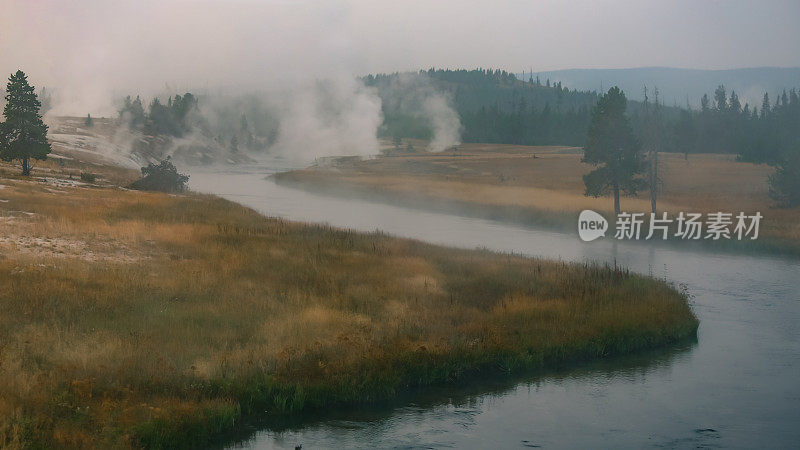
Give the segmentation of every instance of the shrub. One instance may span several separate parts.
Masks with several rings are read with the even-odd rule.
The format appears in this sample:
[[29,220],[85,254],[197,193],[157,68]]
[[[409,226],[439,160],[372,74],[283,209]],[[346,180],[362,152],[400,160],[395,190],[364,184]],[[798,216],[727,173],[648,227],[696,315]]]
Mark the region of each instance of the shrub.
[[80,180],[86,183],[95,183],[97,176],[96,174],[85,172],[81,172],[80,176]]
[[146,167],[141,168],[142,174],[142,178],[131,184],[130,188],[138,190],[142,190],[166,192],[181,192],[185,191],[189,176],[178,172],[176,168],[172,163],[169,156],[158,164],[151,163]]
[[777,164],[776,171],[769,179],[770,188],[769,193],[772,198],[778,202],[779,206],[784,207],[792,207],[800,205],[800,151],[785,157],[782,161]]

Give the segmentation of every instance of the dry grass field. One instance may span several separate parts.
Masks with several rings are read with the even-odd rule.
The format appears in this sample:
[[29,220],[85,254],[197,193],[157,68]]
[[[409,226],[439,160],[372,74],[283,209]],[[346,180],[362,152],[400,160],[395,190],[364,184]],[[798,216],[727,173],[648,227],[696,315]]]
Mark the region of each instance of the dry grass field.
[[[338,189],[347,194],[360,193],[421,207],[456,207],[468,212],[573,230],[577,214],[584,209],[591,209],[613,217],[612,198],[594,198],[584,196],[583,175],[593,168],[581,162],[582,151],[578,148],[560,147],[536,147],[490,144],[461,144],[457,150],[442,153],[392,154],[362,161],[350,159],[337,163],[317,166],[279,176],[279,181],[308,187],[323,186],[329,191]],[[778,209],[769,197],[767,179],[773,170],[770,166],[738,162],[731,155],[693,154],[686,158],[681,154],[661,153],[660,160],[661,195],[658,204],[659,209],[675,214],[679,212],[761,212],[764,217],[761,224],[761,239],[793,247],[800,253],[800,208]],[[649,193],[645,191],[635,198],[623,197],[621,204],[624,211],[650,213]],[[424,148],[424,142],[415,142],[415,148]]]
[[[194,447],[208,442],[249,414],[281,413],[389,398],[406,389],[457,380],[470,375],[514,372],[568,360],[597,358],[670,343],[696,333],[697,322],[684,296],[663,282],[608,268],[557,263],[486,252],[447,249],[408,240],[268,219],[246,208],[215,197],[134,192],[117,187],[135,177],[135,171],[88,165],[74,161],[39,163],[32,178],[17,177],[15,167],[0,165],[0,447]],[[95,183],[80,184],[78,174],[92,170],[98,177]]]

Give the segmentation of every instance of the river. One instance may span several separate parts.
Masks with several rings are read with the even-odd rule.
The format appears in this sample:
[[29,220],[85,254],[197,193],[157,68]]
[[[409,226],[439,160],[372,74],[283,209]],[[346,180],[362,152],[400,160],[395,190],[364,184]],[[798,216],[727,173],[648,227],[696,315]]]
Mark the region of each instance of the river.
[[769,256],[744,256],[599,239],[585,244],[574,234],[551,232],[486,220],[414,210],[360,200],[329,197],[277,185],[265,176],[291,166],[272,161],[243,168],[192,169],[190,187],[197,191],[217,194],[272,216],[307,222],[318,222],[364,231],[380,230],[395,235],[456,247],[482,248],[569,261],[607,261],[686,286],[693,297],[693,308],[700,321],[697,342],[659,351],[585,364],[564,370],[543,373],[513,382],[489,382],[422,392],[390,404],[357,411],[332,411],[283,426],[255,430],[245,439],[230,445],[234,448],[349,448],[570,448],[581,447],[626,448],[657,447],[796,448],[800,442],[800,260]]

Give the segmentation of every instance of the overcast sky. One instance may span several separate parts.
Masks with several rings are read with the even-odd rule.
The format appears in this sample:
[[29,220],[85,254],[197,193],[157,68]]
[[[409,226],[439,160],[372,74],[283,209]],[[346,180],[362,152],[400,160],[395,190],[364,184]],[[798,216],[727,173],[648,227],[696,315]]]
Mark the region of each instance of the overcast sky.
[[359,74],[437,67],[498,67],[514,71],[574,68],[613,68],[655,66],[716,69],[761,66],[800,66],[800,0],[746,1],[737,0],[609,1],[594,0],[566,1],[372,0],[362,1],[190,0],[80,1],[0,0],[0,74],[23,68],[35,83],[92,95],[108,89],[152,89],[235,85],[252,87],[300,76],[321,77],[333,73]]

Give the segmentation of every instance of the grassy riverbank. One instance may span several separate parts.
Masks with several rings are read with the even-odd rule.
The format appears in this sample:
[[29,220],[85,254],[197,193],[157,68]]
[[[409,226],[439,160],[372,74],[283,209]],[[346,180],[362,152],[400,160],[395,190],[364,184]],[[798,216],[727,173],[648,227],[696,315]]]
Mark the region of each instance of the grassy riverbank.
[[[400,153],[367,160],[349,159],[277,175],[277,182],[315,191],[363,197],[410,207],[444,211],[575,232],[578,213],[585,208],[594,210],[613,218],[613,205],[610,199],[585,197],[582,176],[592,168],[580,162],[581,149],[565,147],[537,147],[493,144],[462,144],[456,152],[406,154]],[[658,205],[660,210],[670,212],[673,218],[679,212],[761,212],[763,217],[758,241],[700,242],[734,250],[764,250],[800,255],[800,208],[778,209],[768,195],[767,178],[772,171],[770,166],[736,162],[731,155],[700,154],[696,155],[660,154],[660,175],[663,181]],[[623,211],[650,213],[649,193],[643,192],[637,198],[622,198]],[[416,148],[425,148],[425,143],[417,140]]]
[[[212,196],[151,194],[70,182],[53,166],[46,179],[20,179],[7,168],[0,177],[0,309],[0,447],[152,447],[201,445],[235,425],[244,414],[278,414],[390,398],[405,389],[454,381],[470,375],[512,372],[571,360],[599,358],[668,344],[694,334],[698,324],[684,296],[663,282],[609,268],[566,264],[479,251],[454,250],[376,234],[367,234],[265,218],[251,210]],[[103,174],[105,180],[131,173]]]

